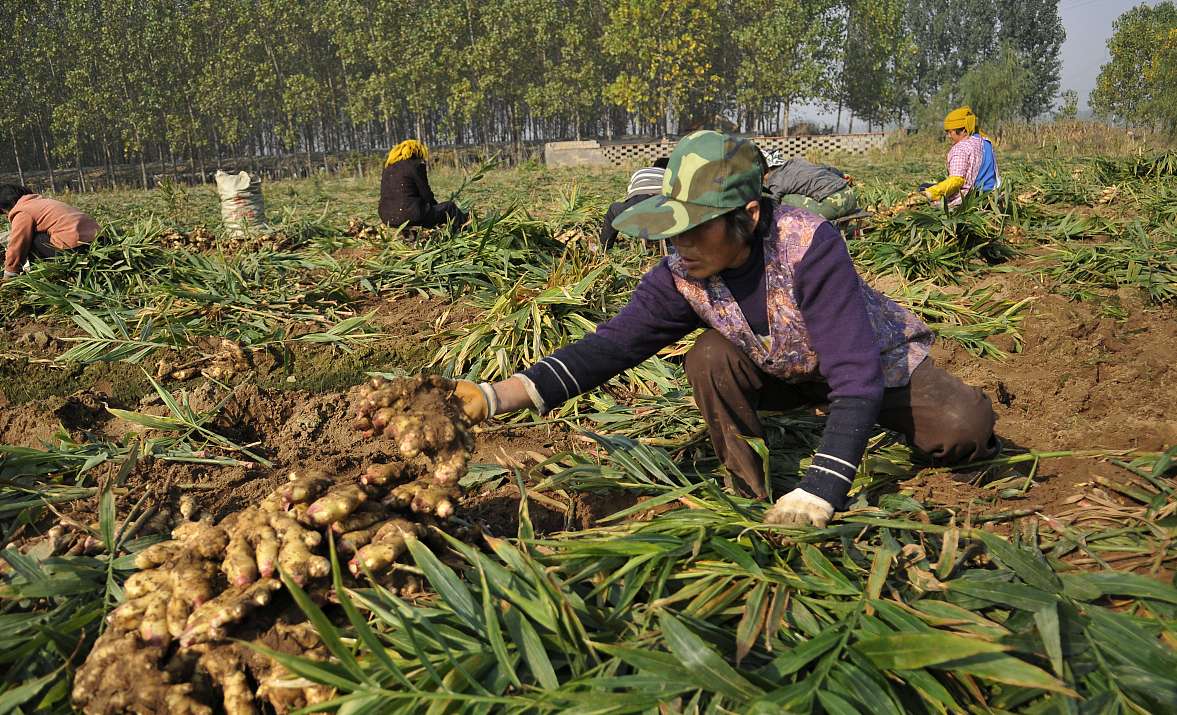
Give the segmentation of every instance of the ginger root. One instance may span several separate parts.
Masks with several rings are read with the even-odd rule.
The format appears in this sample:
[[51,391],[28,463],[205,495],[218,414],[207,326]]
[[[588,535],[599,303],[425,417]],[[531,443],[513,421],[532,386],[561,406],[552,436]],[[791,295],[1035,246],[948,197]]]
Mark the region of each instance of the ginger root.
[[289,476],[290,481],[277,489],[276,494],[284,501],[287,508],[293,504],[308,503],[316,499],[331,487],[334,481],[327,473],[321,470],[312,469],[301,472],[292,472]]
[[[457,484],[467,469],[468,456],[473,447],[469,421],[454,393],[454,382],[437,376],[420,376],[410,379],[388,380],[376,378],[356,388],[351,395],[355,416],[354,427],[369,435],[380,434],[393,440],[402,457],[409,461],[408,468],[418,476],[417,482],[395,486],[389,503],[421,513],[429,513],[444,518],[452,514],[458,493]],[[361,480],[368,486],[386,486],[405,477],[406,468],[372,464]]]
[[324,526],[331,524],[347,517],[368,499],[368,495],[361,485],[353,484],[336,486],[309,506],[303,518],[313,525]]
[[245,672],[245,666],[236,646],[209,647],[206,643],[193,648],[201,652],[197,665],[221,688],[223,705],[226,715],[255,715],[258,711],[250,684]]
[[228,635],[224,626],[241,621],[253,610],[269,603],[273,592],[281,588],[281,582],[271,578],[264,578],[248,585],[231,588],[201,606],[188,619],[187,628],[181,636],[180,642],[183,648],[199,643],[223,639]]
[[440,518],[446,518],[453,514],[455,501],[459,494],[457,486],[433,484],[421,480],[401,485],[393,489],[385,499],[385,503],[400,508],[408,508],[417,513],[433,514]]
[[362,571],[375,572],[385,569],[407,551],[406,538],[419,538],[425,534],[422,525],[400,518],[396,518],[384,523],[374,535],[370,543],[360,548],[349,562],[349,570],[355,575],[359,575]]

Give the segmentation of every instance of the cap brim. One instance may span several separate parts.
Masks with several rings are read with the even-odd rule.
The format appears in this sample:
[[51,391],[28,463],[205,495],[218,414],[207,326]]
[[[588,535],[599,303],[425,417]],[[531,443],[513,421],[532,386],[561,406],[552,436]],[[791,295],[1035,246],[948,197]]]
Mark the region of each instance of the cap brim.
[[662,195],[658,195],[645,200],[624,211],[613,220],[612,225],[619,232],[632,237],[653,241],[669,239],[717,217],[733,211],[736,207],[716,207],[684,202]]

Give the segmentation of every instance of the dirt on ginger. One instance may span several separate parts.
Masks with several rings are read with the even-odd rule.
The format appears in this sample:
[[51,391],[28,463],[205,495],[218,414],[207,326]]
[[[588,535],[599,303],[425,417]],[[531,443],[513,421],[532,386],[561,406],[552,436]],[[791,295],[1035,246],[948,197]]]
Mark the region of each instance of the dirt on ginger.
[[[294,603],[284,592],[283,575],[321,602],[329,600],[331,563],[327,557],[329,538],[348,559],[348,578],[409,579],[394,564],[405,556],[410,542],[428,534],[422,521],[452,516],[473,441],[451,381],[424,376],[405,380],[372,380],[352,392],[357,429],[392,440],[399,454],[367,467],[358,481],[338,483],[333,475],[315,468],[290,472],[288,481],[258,502],[214,524],[209,520],[182,523],[172,531],[172,540],[149,547],[136,556],[137,572],[126,581],[126,601],[108,615],[107,628],[78,672],[72,696],[76,707],[89,715],[117,713],[225,713],[240,715],[262,711],[265,704],[280,713],[330,700],[334,690],[295,677],[268,658],[234,641],[266,638],[283,629],[284,652],[324,659],[330,657],[307,623],[301,632],[281,619]],[[230,358],[240,358],[240,351],[223,345]]]
[[386,503],[396,507],[445,518],[452,514],[460,493],[458,482],[466,472],[469,455],[473,448],[473,439],[460,402],[454,394],[454,382],[437,376],[423,375],[413,378],[390,380],[375,378],[353,390],[352,397],[355,419],[353,426],[367,435],[390,438],[406,463],[404,469],[393,469],[374,464],[363,477],[366,484],[385,484],[403,479],[406,474],[416,476],[415,481],[394,487]]

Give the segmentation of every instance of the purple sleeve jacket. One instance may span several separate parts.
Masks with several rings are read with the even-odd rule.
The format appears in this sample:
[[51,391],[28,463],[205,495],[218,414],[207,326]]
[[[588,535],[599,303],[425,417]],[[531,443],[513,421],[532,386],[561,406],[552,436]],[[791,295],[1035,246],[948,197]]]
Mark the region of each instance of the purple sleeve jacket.
[[[819,453],[835,457],[853,468],[839,467],[852,480],[878,415],[884,388],[880,349],[866,311],[860,281],[841,235],[830,223],[822,223],[794,274],[794,294],[819,362],[819,372],[829,386],[830,410]],[[616,316],[598,326],[595,332],[545,358],[522,372],[534,384],[546,410],[595,387],[643,361],[704,324],[677,289],[665,259],[643,277],[625,307]],[[762,244],[755,241],[753,253],[745,264],[720,274],[756,334],[765,335],[769,333]],[[811,468],[799,486],[842,509],[850,486],[846,481]]]

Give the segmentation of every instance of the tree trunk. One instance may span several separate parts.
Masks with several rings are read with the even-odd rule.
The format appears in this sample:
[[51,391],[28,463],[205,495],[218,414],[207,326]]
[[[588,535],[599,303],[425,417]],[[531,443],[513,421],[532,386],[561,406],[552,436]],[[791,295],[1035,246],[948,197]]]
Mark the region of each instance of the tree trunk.
[[53,192],[57,192],[55,174],[51,157],[47,138],[43,128],[39,124],[38,129],[41,136],[41,143],[47,172],[49,177],[50,187]]
[[104,133],[102,143],[105,161],[105,170],[108,183],[111,189],[115,187],[116,181],[114,174],[113,162],[110,150],[109,143]]
[[14,130],[10,127],[10,136],[12,143],[14,155],[18,176],[18,181],[23,186],[25,182],[21,165],[19,152]]
[[307,172],[308,177],[313,173],[311,135],[309,126],[304,125],[303,135],[304,141]]
[[[199,180],[195,183],[203,183],[205,172],[203,158],[196,145],[194,136],[193,129],[197,124],[191,102],[186,102],[186,107],[189,118],[189,123],[186,128],[186,132],[191,155],[192,155],[193,165],[199,170]],[[191,172],[193,167],[189,167]]]
[[139,162],[142,185],[144,190],[149,189],[146,167],[146,162],[145,157],[146,151],[145,149],[139,153]]
[[82,164],[82,159],[80,147],[80,137],[75,136],[75,146],[78,147],[75,152],[76,171],[79,181],[80,192],[85,192],[87,189]]

